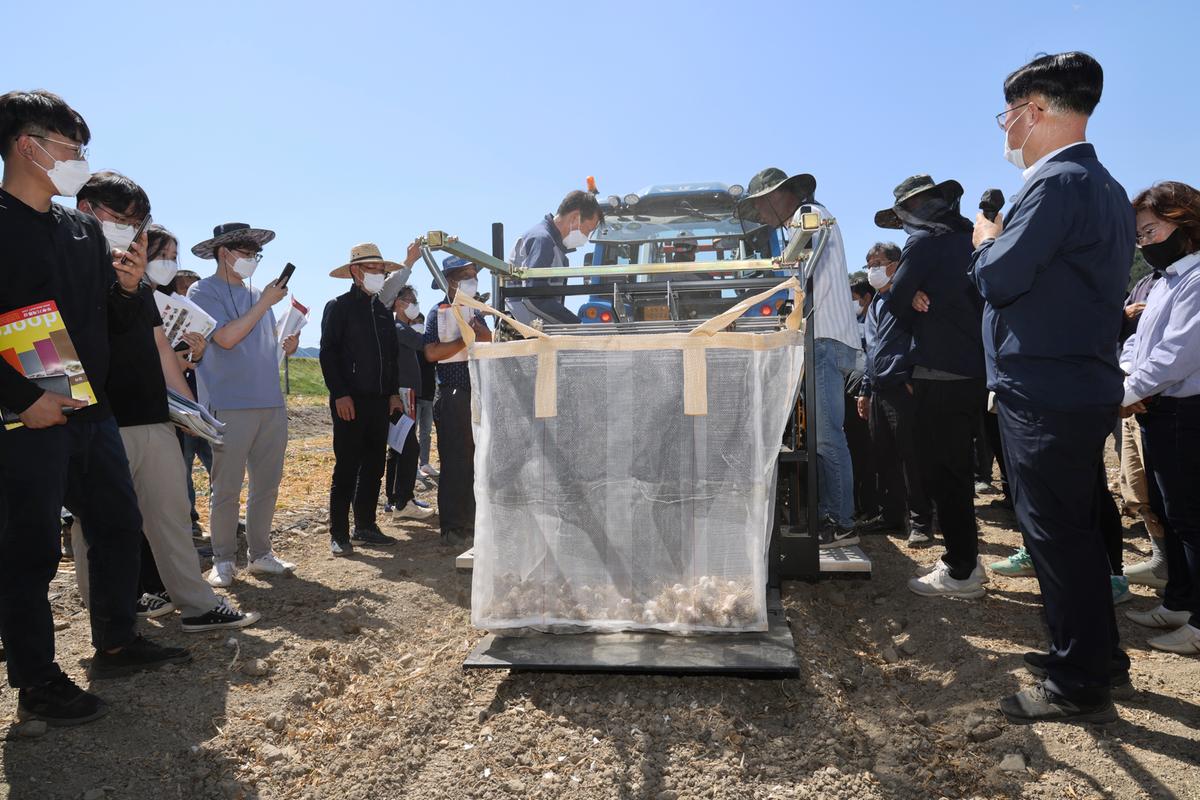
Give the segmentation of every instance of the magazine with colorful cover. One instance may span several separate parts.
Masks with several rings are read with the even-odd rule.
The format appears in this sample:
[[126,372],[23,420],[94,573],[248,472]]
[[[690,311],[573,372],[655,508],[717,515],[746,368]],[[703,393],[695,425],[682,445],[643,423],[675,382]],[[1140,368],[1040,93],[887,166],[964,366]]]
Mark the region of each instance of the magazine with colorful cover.
[[[96,403],[97,399],[54,301],[46,301],[0,315],[0,357],[21,374],[49,391],[65,394],[91,405]],[[9,409],[0,409],[7,430],[21,426],[18,415]]]

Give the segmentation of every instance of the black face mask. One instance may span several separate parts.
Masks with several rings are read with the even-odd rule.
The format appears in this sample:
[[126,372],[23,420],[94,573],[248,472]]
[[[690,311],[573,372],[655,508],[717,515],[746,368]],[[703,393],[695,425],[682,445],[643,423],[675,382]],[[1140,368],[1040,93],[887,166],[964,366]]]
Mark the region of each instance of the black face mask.
[[1187,254],[1187,245],[1182,228],[1178,228],[1166,239],[1158,243],[1142,245],[1141,250],[1146,262],[1157,271],[1163,270]]

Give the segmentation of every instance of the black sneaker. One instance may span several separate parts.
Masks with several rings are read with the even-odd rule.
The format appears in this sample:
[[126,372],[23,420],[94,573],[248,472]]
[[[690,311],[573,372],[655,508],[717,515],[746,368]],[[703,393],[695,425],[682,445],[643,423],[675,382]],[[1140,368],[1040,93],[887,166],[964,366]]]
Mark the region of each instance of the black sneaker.
[[145,593],[137,600],[136,607],[138,616],[147,619],[152,619],[169,614],[176,609],[166,591],[157,593]]
[[236,629],[249,626],[260,619],[260,615],[256,612],[243,612],[231,606],[227,600],[221,599],[216,607],[202,615],[182,618],[181,627],[184,632],[200,632],[224,629]]
[[100,650],[96,651],[89,669],[89,677],[94,680],[121,677],[139,672],[155,670],[167,665],[189,663],[193,658],[186,648],[164,647],[139,636],[115,653],[107,653]]
[[390,546],[396,543],[396,539],[381,532],[376,525],[368,528],[359,528],[355,530],[352,536],[353,541],[363,544],[379,546]]
[[[1127,700],[1132,698],[1136,693],[1127,671],[1114,669],[1110,674],[1110,688],[1113,699]],[[1026,670],[1031,674],[1040,679],[1045,679],[1048,674],[1046,667],[1046,662],[1049,656],[1039,652],[1026,652],[1023,657]]]
[[818,535],[818,547],[822,549],[855,545],[861,541],[854,528],[845,528],[827,519],[820,529]]
[[108,713],[109,707],[102,699],[81,689],[64,673],[42,686],[19,689],[17,715],[19,721],[40,720],[50,726],[63,727],[78,725],[93,721]]
[[353,547],[348,536],[344,535],[331,537],[330,551],[333,556],[346,556],[352,554]]
[[1080,705],[1045,688],[1044,684],[1039,683],[1034,686],[1003,699],[999,703],[1000,710],[1009,722],[1015,724],[1031,724],[1039,722],[1078,722],[1107,723],[1116,721],[1118,717],[1111,700],[1103,703]]

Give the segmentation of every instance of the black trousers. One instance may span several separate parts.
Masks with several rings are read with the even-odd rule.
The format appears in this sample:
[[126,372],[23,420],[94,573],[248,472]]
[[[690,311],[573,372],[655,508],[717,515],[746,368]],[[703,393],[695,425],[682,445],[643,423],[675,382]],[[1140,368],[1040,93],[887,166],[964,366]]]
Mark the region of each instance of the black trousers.
[[96,649],[112,649],[129,643],[136,635],[136,595],[142,522],[123,444],[113,418],[96,422],[73,420],[68,424],[39,430],[20,428],[0,433],[0,636],[5,644],[9,684],[18,688],[35,686],[55,678],[62,672],[55,662],[55,638],[48,590],[61,556],[61,508],[65,506],[82,521],[89,554],[91,637]]
[[389,416],[388,411],[389,397],[379,395],[353,396],[356,417],[350,421],[340,420],[331,401],[335,463],[330,492],[330,536],[343,536],[349,534],[349,511],[353,504],[355,528],[362,529],[376,525],[376,512],[385,464]]
[[1106,701],[1112,672],[1128,671],[1129,658],[1121,651],[1109,579],[1110,566],[1101,524],[1103,450],[1105,441],[1112,430],[1117,409],[1088,409],[1063,411],[1041,408],[1007,398],[996,399],[1014,508],[1026,545],[1035,566],[1050,637],[1047,688],[1082,704]]
[[471,425],[471,392],[469,388],[450,388],[442,386],[439,390],[434,410],[434,419],[437,432],[440,473],[438,488],[438,509],[442,534],[452,531],[473,535],[475,518],[474,475],[473,465],[474,455],[473,431]]
[[932,506],[923,482],[913,435],[915,420],[915,399],[903,383],[896,386],[876,387],[870,399],[869,423],[883,497],[882,504],[884,518],[890,524],[926,533],[932,530]]
[[1147,402],[1147,412],[1138,416],[1144,442],[1145,466],[1149,479],[1151,507],[1163,522],[1167,560],[1168,578],[1163,604],[1169,610],[1190,612],[1189,625],[1200,628],[1200,396],[1185,398],[1169,398],[1160,396]]
[[987,430],[986,415],[987,393],[986,388],[982,393],[979,423],[974,434],[972,452],[975,481],[992,482],[992,464],[996,454],[992,446],[992,440]]
[[881,508],[881,488],[879,484],[878,468],[868,421],[862,419],[858,416],[856,398],[847,395],[846,402],[844,430],[852,462],[854,489],[854,506],[857,514],[873,516],[879,513]]
[[1011,495],[1008,482],[1006,465],[1004,455],[1004,448],[997,414],[984,411],[983,417],[983,425],[991,450],[994,454],[1000,471],[1001,479],[1001,487],[1004,497],[1011,501]]
[[403,507],[413,499],[420,452],[420,447],[417,436],[417,426],[414,424],[409,433],[402,452],[397,452],[389,446],[387,452],[385,486],[385,494],[389,503],[398,509]]
[[927,494],[936,507],[946,551],[941,559],[949,566],[951,577],[960,580],[968,578],[976,566],[978,555],[978,529],[975,516],[972,459],[972,441],[979,424],[979,397],[984,388],[983,379],[938,380],[914,379],[915,423],[915,446],[919,456],[921,477]]

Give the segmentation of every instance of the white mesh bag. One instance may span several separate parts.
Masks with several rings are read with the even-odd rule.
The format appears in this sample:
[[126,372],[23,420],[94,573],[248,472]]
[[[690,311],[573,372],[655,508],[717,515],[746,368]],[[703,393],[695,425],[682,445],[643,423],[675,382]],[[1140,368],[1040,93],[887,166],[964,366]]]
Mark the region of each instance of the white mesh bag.
[[[743,301],[688,333],[621,335],[551,336],[504,317],[528,339],[497,343],[471,342],[468,334],[475,426],[475,490],[477,507],[472,592],[472,624],[497,632],[527,629],[558,632],[652,630],[680,633],[759,631],[767,629],[765,593],[768,542],[772,521],[776,464],[785,424],[796,403],[803,356],[799,311],[790,315],[783,330],[761,334],[722,331],[746,310],[781,289],[798,290],[795,279]],[[472,299],[461,298],[457,305],[504,316]]]

